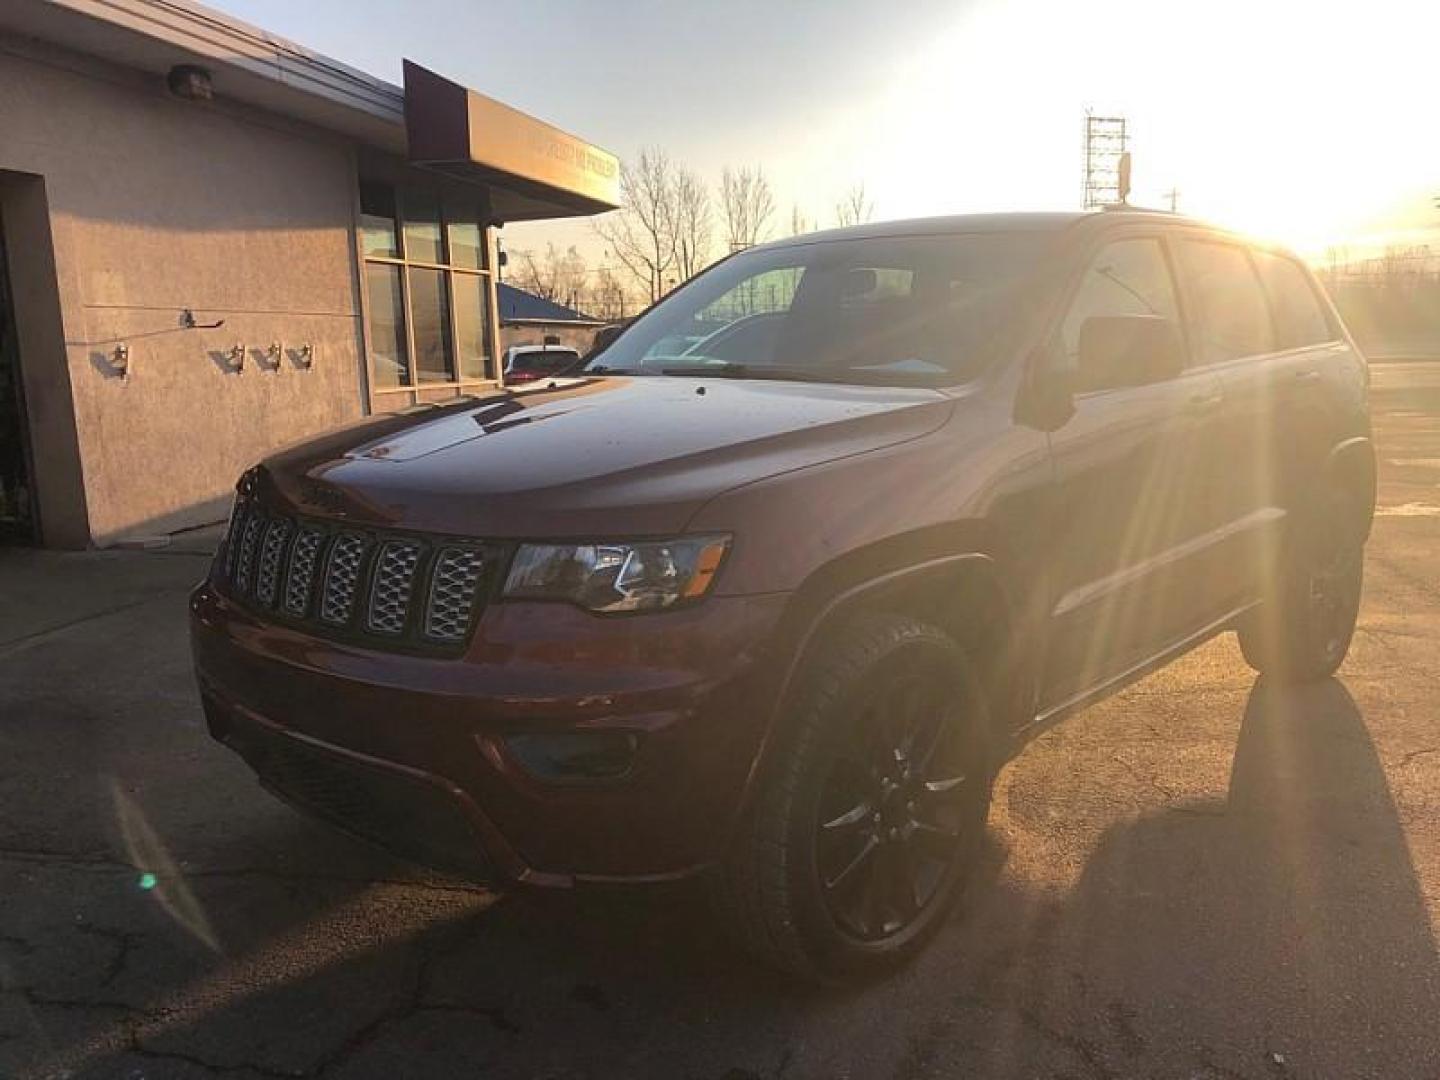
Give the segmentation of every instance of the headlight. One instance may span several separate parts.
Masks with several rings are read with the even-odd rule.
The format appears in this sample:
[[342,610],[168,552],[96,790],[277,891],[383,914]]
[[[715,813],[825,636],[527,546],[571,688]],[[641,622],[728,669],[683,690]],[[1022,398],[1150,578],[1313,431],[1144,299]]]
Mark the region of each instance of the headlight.
[[706,595],[728,548],[729,537],[706,536],[656,542],[578,545],[522,545],[516,554],[505,584],[504,596],[513,599],[569,601],[592,611],[611,613],[661,609]]

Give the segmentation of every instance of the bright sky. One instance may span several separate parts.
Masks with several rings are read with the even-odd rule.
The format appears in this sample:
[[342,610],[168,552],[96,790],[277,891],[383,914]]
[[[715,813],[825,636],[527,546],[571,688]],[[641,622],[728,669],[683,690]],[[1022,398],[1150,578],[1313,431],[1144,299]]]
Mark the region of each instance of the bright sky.
[[[242,18],[395,82],[405,56],[626,157],[653,145],[717,183],[723,165],[759,164],[770,177],[780,206],[774,236],[788,231],[791,204],[822,225],[833,224],[834,205],[855,182],[863,181],[881,219],[1005,209],[1065,209],[1079,206],[1083,112],[1127,117],[1134,161],[1134,204],[1161,206],[1174,186],[1181,210],[1284,241],[1314,255],[1333,242],[1440,241],[1440,23],[1437,0],[1367,0],[1363,3],[1274,0],[731,0],[703,5],[659,0],[211,0]],[[601,250],[585,225],[507,227],[509,248],[578,242],[594,264]]]

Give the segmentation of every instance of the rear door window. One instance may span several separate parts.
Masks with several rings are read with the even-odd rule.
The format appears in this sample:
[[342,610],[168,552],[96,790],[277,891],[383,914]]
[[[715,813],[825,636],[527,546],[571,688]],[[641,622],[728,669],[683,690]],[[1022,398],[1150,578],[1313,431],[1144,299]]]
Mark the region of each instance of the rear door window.
[[1270,303],[1275,325],[1278,349],[1289,349],[1324,343],[1335,339],[1335,334],[1305,270],[1290,258],[1270,253],[1256,251],[1253,256]]
[[1274,336],[1266,297],[1246,250],[1238,245],[1217,241],[1182,239],[1178,245],[1179,263],[1195,302],[1198,331],[1198,363],[1212,364],[1275,350]]

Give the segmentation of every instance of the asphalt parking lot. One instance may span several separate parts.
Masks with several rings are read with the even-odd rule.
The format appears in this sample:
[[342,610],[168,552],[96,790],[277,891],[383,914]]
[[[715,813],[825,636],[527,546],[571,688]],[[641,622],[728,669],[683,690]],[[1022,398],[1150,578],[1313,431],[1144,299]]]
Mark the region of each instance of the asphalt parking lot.
[[1440,664],[1440,362],[1376,365],[1375,409],[1383,479],[1360,630],[1339,679],[1294,691],[1259,685],[1228,636],[1042,736],[1001,774],[981,873],[934,948],[888,984],[844,992],[801,991],[745,964],[685,894],[502,897],[424,874],[304,820],[263,793],[241,763],[206,738],[188,666],[183,597],[206,563],[197,552],[63,554],[0,550],[0,1077],[670,1077],[706,1080],[830,1077],[1440,1077]]

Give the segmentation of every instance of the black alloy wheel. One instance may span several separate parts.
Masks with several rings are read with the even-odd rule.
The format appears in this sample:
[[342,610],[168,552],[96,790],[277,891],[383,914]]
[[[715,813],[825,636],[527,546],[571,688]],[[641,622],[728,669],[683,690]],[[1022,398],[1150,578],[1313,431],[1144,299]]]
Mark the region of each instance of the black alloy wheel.
[[1347,651],[1354,629],[1359,606],[1362,583],[1361,564],[1364,550],[1341,543],[1334,543],[1311,569],[1306,588],[1310,624],[1319,655],[1324,658],[1324,664],[1338,666]]
[[939,628],[905,615],[876,613],[858,618],[815,648],[787,705],[750,809],[724,863],[712,880],[712,898],[739,942],[760,959],[809,981],[831,983],[882,975],[907,961],[938,931],[974,867],[984,831],[993,774],[987,697],[965,650]]
[[957,737],[962,727],[954,722],[958,703],[954,678],[921,656],[898,656],[892,670],[877,677],[855,703],[852,717],[821,788],[815,833],[815,863],[827,911],[841,930],[866,943],[902,935],[943,891],[970,831],[983,827],[984,798],[976,811],[976,793],[984,794],[984,762],[976,759],[978,746]]
[[1246,660],[1256,670],[1287,682],[1312,681],[1330,676],[1340,667],[1349,649],[1358,618],[1363,589],[1364,525],[1369,520],[1353,510],[1353,499],[1336,490],[1320,503],[1324,510],[1307,515],[1303,525],[1296,527],[1279,564],[1274,568],[1268,593],[1258,607],[1247,614],[1238,626],[1240,647]]

